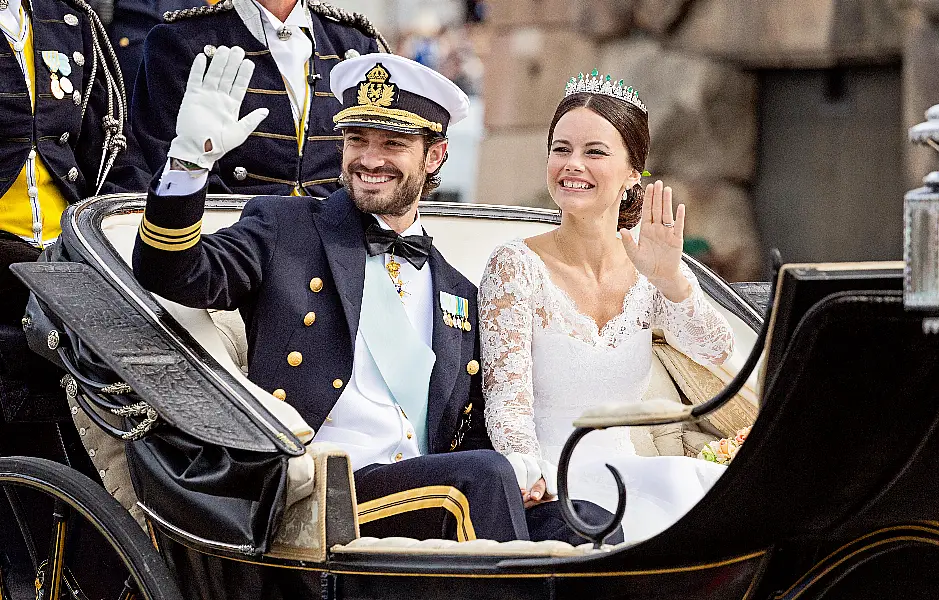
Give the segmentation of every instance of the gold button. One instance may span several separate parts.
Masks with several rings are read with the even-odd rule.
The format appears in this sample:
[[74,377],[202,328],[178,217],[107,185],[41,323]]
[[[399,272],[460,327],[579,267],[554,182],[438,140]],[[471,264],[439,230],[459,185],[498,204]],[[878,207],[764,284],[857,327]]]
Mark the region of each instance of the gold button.
[[119,45],[122,47],[126,47],[129,46],[130,42],[129,38],[125,37],[121,37],[119,41]]
[[407,439],[412,439],[413,435],[414,434],[410,431],[409,430],[406,434]]
[[277,389],[272,392],[273,396],[278,399],[282,401],[286,400],[286,394],[285,390],[281,389]]
[[294,367],[299,366],[302,362],[303,358],[301,352],[293,351],[288,354],[287,361],[289,365]]
[[343,382],[342,380],[338,378],[334,380],[332,384],[335,389],[339,389],[343,386]]
[[467,372],[472,376],[477,374],[479,371],[479,366],[480,368],[479,362],[475,360],[471,360],[466,367]]
[[402,460],[403,456],[403,454],[401,453],[397,453],[395,456],[395,461],[399,461]]
[[318,277],[314,277],[310,282],[310,289],[314,292],[320,292],[323,288],[323,283],[322,279]]
[[305,326],[309,326],[313,324],[316,320],[316,316],[315,312],[311,311],[304,316],[303,321]]
[[468,332],[471,331],[471,325],[468,321],[464,321],[463,326],[462,326],[464,331]]

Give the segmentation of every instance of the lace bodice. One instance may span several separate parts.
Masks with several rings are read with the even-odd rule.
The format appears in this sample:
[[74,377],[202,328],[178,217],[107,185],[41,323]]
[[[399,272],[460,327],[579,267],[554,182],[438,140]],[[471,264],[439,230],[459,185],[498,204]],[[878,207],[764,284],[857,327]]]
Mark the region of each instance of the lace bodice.
[[[669,302],[642,274],[624,296],[622,311],[599,330],[592,318],[579,312],[570,297],[551,281],[546,265],[521,239],[498,246],[491,256],[479,287],[479,318],[482,349],[486,423],[494,448],[506,455],[515,452],[556,463],[564,442],[572,429],[571,422],[589,405],[608,401],[639,402],[648,384],[651,370],[653,329],[662,329],[668,342],[701,364],[720,364],[732,353],[733,333],[725,318],[709,304],[690,270],[682,263],[682,271],[693,286],[692,296],[680,303]],[[590,434],[582,443],[600,450],[634,453],[625,427]]]

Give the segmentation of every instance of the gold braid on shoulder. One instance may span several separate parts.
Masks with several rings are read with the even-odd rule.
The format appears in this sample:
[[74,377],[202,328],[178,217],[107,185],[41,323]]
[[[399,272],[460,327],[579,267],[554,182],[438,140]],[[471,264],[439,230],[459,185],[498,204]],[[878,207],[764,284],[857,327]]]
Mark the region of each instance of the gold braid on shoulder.
[[327,18],[357,29],[368,36],[376,39],[380,46],[383,52],[391,53],[390,46],[384,37],[368,19],[365,15],[355,12],[350,12],[338,7],[323,2],[313,1],[308,4],[311,12],[319,16]]

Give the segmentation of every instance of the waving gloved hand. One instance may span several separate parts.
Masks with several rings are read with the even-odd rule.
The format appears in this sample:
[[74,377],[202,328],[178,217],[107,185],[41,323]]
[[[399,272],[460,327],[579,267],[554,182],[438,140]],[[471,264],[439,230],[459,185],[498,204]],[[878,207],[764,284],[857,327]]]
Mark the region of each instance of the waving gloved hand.
[[199,52],[193,63],[177,118],[176,136],[171,143],[168,156],[173,159],[195,164],[202,168],[211,169],[215,162],[232,149],[242,144],[267,116],[268,108],[259,108],[239,120],[240,108],[254,70],[254,62],[246,60],[244,50],[239,47],[230,48],[222,46],[217,49],[206,72],[207,56]]

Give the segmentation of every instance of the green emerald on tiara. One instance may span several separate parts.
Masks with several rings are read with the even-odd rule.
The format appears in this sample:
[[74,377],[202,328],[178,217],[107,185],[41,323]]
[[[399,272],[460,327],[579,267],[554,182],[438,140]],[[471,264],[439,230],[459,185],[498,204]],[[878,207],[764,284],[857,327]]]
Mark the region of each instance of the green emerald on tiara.
[[599,74],[598,70],[597,69],[593,69],[591,73],[592,78],[593,77],[597,77]]

